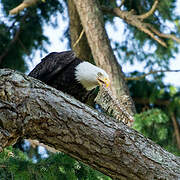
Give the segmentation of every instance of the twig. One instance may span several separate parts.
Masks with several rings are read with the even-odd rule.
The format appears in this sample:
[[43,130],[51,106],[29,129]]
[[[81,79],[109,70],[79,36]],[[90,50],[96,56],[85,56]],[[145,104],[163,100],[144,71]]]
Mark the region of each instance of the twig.
[[78,44],[82,37],[84,33],[84,29],[83,28],[78,38],[74,44],[73,47],[74,47]]
[[126,81],[133,80],[139,80],[149,75],[154,74],[161,72],[161,73],[164,72],[180,72],[180,70],[159,70],[155,71],[151,71],[148,73],[146,73],[140,76],[134,77],[126,77],[125,79]]
[[171,118],[173,122],[174,129],[177,143],[178,148],[180,149],[180,134],[178,125],[176,119],[175,115],[172,111],[171,113]]
[[123,6],[125,2],[125,0],[121,0],[121,3],[119,7],[121,10],[122,5]]
[[158,0],[155,0],[153,5],[152,6],[152,7],[149,11],[144,14],[140,15],[138,15],[138,19],[139,18],[143,20],[147,18],[153,14],[156,9],[159,2]]

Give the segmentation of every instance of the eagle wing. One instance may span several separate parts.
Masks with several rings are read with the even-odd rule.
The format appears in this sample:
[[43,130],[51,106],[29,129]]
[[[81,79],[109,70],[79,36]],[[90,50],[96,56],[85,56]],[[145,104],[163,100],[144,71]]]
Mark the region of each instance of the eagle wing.
[[33,77],[42,81],[46,83],[50,80],[64,68],[73,61],[76,57],[75,53],[72,51],[66,51],[64,52],[59,52],[61,53],[55,52],[53,52],[51,53],[41,60],[41,61],[29,74],[29,76]]

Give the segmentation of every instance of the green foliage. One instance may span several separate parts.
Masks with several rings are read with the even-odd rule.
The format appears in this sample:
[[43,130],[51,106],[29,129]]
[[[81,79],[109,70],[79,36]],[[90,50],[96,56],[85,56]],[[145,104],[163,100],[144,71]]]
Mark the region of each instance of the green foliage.
[[151,109],[146,111],[135,115],[135,122],[133,126],[136,130],[142,133],[147,137],[149,137],[154,141],[157,143],[164,143],[168,137],[168,133],[167,124],[169,122],[169,118],[168,117],[162,110],[158,109]]
[[[180,104],[180,96],[179,89],[174,86],[170,85],[166,85],[160,80],[159,80],[157,75],[156,81],[154,80],[149,81],[144,78],[137,81],[129,81],[128,84],[132,97],[134,98],[136,107],[138,114],[136,114],[135,119],[134,128],[140,132],[147,137],[151,139],[164,148],[169,151],[177,155],[180,155],[180,151],[177,147],[176,137],[174,135],[174,128],[171,117],[171,113],[175,114],[177,121],[180,117],[180,112],[179,108]],[[130,75],[135,76],[140,76],[143,74],[138,72],[134,72]]]
[[[45,47],[45,43],[49,43],[48,38],[44,35],[43,28],[43,24],[49,21],[51,16],[56,16],[58,12],[63,12],[62,4],[57,0],[50,1],[50,0],[45,3],[40,3],[37,9],[33,7],[26,10],[17,15],[13,16],[9,16],[9,10],[15,7],[23,1],[17,0],[2,0],[3,9],[2,10],[4,13],[4,19],[0,20],[0,56],[3,55],[2,62],[0,62],[0,68],[9,68],[18,70],[24,73],[28,68],[25,60],[31,59],[35,50],[39,50],[46,51]],[[55,26],[57,24],[48,23]],[[30,58],[30,54],[32,54],[31,56]]]
[[5,149],[1,154],[0,152],[0,179],[3,180],[11,179],[20,180],[29,180],[33,179],[44,180],[54,180],[58,179],[65,180],[101,180],[110,180],[110,178],[104,175],[99,172],[92,169],[82,163],[81,163],[62,153],[55,154],[51,154],[50,158],[45,159],[41,159],[38,163],[33,163],[25,154],[20,151],[16,149],[15,150],[10,147],[10,148]]
[[155,108],[154,109],[150,109],[146,111],[135,115],[135,121],[133,127],[135,129],[140,132],[145,136],[151,139],[155,142],[163,147],[169,151],[175,154],[180,156],[180,152],[176,146],[176,144],[173,140],[172,142],[172,137],[174,132],[171,123],[171,121],[166,113],[159,109]]
[[170,96],[174,96],[177,92],[177,88],[171,85],[169,89],[170,91],[169,90]]

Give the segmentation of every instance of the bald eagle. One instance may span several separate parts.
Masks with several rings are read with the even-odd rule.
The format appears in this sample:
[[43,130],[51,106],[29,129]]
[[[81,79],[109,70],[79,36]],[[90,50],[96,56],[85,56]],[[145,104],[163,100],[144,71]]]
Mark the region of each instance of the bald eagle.
[[109,80],[108,74],[102,69],[88,62],[84,61],[83,61],[76,57],[74,52],[72,51],[65,51],[63,52],[53,52],[48,55],[44,58],[41,61],[29,74],[29,76],[33,77],[40,80],[53,87],[59,90],[69,94],[73,96],[82,102],[86,103],[87,100],[93,89],[100,85],[100,86],[103,85],[108,86],[110,81]]

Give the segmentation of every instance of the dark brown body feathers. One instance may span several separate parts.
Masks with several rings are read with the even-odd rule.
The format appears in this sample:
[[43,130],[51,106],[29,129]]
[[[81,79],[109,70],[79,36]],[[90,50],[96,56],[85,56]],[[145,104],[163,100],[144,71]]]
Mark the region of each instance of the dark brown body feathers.
[[85,103],[88,97],[89,93],[76,79],[75,76],[75,67],[81,63],[84,62],[76,57],[74,52],[72,51],[67,51],[63,52],[59,52],[61,53],[55,52],[51,53],[41,60],[41,61],[29,74],[29,76],[33,77],[40,80],[53,87],[59,90],[69,94],[73,96],[77,99]]

